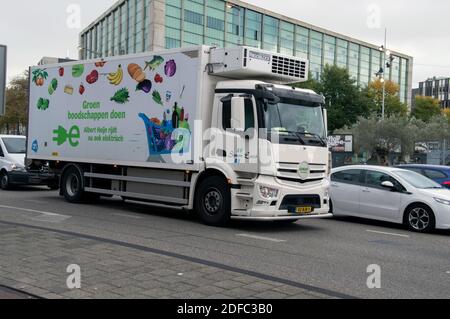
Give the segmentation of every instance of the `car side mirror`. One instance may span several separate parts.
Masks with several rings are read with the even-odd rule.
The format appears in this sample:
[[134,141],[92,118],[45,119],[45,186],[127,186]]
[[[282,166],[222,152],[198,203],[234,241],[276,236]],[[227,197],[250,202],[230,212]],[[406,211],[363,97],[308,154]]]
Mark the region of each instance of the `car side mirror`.
[[382,183],[381,186],[388,189],[394,190],[395,188],[395,187],[393,183],[389,181],[386,181]]

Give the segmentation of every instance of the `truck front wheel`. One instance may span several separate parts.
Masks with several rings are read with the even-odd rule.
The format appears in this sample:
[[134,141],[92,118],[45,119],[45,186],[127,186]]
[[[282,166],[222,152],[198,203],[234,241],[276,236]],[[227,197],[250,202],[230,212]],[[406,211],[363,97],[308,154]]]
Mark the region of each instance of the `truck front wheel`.
[[61,185],[62,185],[62,192],[67,201],[71,203],[81,203],[84,199],[84,187],[82,177],[80,172],[76,167],[71,167],[64,173]]
[[223,178],[217,176],[213,176],[205,179],[200,185],[197,192],[196,201],[196,210],[199,216],[204,223],[211,226],[224,226],[229,222],[231,215],[231,197],[230,188]]

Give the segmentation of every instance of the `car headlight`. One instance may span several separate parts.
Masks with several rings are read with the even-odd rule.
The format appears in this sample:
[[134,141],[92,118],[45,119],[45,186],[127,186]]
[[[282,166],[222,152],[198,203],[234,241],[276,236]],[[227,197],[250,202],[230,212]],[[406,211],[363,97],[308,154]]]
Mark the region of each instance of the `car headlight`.
[[14,171],[25,171],[25,168],[20,166],[15,165],[17,164],[12,164],[11,166],[11,170]]
[[437,202],[445,205],[450,205],[450,200],[446,200],[438,198],[434,198]]
[[260,191],[261,197],[263,197],[265,199],[274,199],[278,197],[279,190],[277,189],[272,188],[263,186],[260,186]]

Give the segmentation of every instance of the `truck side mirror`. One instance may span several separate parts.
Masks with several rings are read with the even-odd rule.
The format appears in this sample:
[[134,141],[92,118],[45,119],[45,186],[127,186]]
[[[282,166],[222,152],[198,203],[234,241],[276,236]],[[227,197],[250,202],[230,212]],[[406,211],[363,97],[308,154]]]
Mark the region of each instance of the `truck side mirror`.
[[233,97],[231,101],[231,128],[234,130],[238,132],[244,132],[245,130],[245,98],[241,97]]

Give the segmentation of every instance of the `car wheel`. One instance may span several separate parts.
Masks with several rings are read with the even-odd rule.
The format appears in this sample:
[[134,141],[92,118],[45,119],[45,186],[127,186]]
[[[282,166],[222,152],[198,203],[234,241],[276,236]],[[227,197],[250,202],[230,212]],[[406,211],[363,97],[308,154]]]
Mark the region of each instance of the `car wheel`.
[[3,172],[0,173],[0,186],[2,190],[6,190],[10,188],[9,176],[8,173],[3,171]]
[[69,167],[63,176],[61,186],[62,184],[62,193],[68,202],[73,203],[79,203],[83,202],[85,198],[84,187],[81,174],[79,170],[74,167]]
[[406,213],[405,218],[405,222],[411,231],[417,232],[424,233],[432,231],[435,227],[435,218],[434,214],[430,208],[424,205],[417,204],[409,207]]
[[206,224],[212,226],[225,226],[229,221],[231,217],[231,197],[230,188],[223,178],[217,176],[213,176],[207,178],[200,184],[196,198],[196,210],[201,220]]

